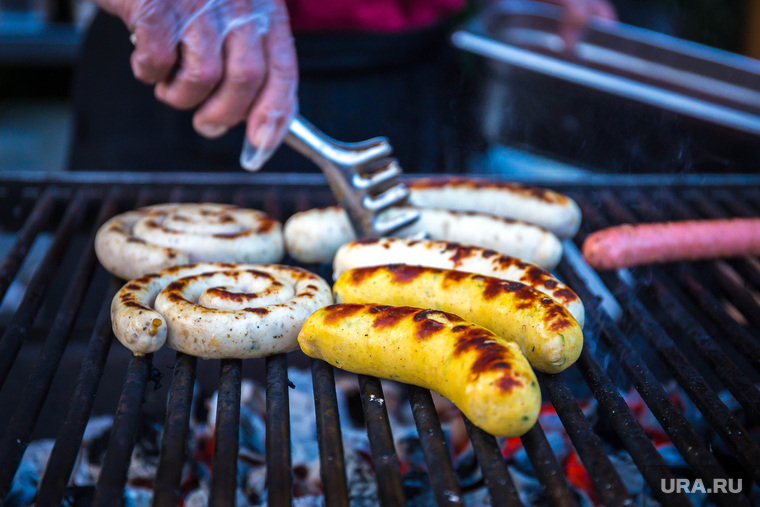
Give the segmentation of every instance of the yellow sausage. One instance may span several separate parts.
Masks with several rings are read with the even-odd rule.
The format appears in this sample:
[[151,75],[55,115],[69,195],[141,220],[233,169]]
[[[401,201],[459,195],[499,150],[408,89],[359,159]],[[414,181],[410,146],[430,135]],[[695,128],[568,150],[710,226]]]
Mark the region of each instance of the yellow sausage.
[[335,282],[333,289],[337,303],[372,303],[421,307],[451,312],[488,329],[500,336],[519,345],[523,353],[533,367],[546,373],[558,373],[573,364],[580,354],[583,344],[582,330],[576,321],[565,308],[544,294],[523,283],[452,270],[398,264],[350,269]]
[[504,340],[487,330],[449,313],[418,308],[378,305],[340,304],[323,307],[308,318],[298,336],[299,345],[308,356],[324,360],[336,367],[350,371],[403,382],[434,390],[450,400],[477,426],[494,435],[506,437],[521,436],[536,423],[541,404],[540,390],[535,375],[527,361],[515,344]]

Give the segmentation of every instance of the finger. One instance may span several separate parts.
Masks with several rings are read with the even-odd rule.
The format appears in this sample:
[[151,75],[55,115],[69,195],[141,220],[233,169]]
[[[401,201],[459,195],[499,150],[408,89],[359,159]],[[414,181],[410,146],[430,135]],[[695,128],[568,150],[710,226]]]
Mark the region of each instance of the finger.
[[225,61],[224,74],[221,84],[194,115],[193,124],[197,132],[207,137],[217,137],[224,134],[228,129],[245,119],[265,80],[267,63],[261,38],[256,27],[249,23],[231,32],[227,37],[224,44]]
[[605,0],[596,0],[593,11],[593,15],[606,20],[614,21],[618,21],[617,13],[613,5]]
[[140,11],[134,15],[135,21],[129,23],[132,31],[135,48],[130,58],[131,67],[134,75],[139,80],[147,84],[154,84],[168,78],[176,65],[178,56],[175,42],[172,38],[169,27],[172,22],[171,13],[166,9],[166,5],[148,1],[140,7]]
[[158,83],[155,92],[158,99],[178,109],[189,109],[197,106],[205,100],[219,83],[223,75],[221,52],[221,35],[220,30],[211,13],[207,12],[197,17],[187,28],[182,35],[179,51],[180,57],[180,63],[179,68],[171,80]]
[[590,19],[592,14],[592,4],[586,0],[565,0],[559,3],[565,6],[565,11],[560,23],[559,34],[565,42],[567,49],[573,48],[580,38]]
[[298,77],[295,50],[286,12],[275,14],[272,20],[270,31],[265,40],[265,51],[267,59],[267,77],[264,87],[254,103],[253,108],[248,116],[247,137],[255,147],[273,150],[282,140],[295,113],[297,104],[296,98]]

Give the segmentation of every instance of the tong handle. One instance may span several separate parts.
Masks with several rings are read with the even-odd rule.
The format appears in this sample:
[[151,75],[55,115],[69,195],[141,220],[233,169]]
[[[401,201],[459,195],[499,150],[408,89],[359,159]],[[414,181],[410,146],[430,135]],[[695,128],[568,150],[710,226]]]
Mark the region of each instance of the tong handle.
[[356,169],[366,163],[389,155],[393,151],[386,138],[377,138],[357,143],[345,143],[334,140],[319,130],[298,114],[292,122],[285,140],[288,145],[318,165],[324,174],[336,199],[346,211],[355,232],[361,237],[373,237],[377,235],[374,229],[372,215],[366,212],[363,193],[357,191],[354,181],[360,175]]

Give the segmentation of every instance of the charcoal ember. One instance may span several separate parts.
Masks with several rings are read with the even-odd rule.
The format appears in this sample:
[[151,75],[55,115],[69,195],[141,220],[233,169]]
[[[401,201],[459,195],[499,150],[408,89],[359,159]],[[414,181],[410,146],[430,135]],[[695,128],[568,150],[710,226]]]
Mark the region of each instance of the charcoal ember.
[[[158,465],[162,430],[162,425],[145,417],[141,417],[138,429],[135,446],[130,461],[127,477],[127,484],[140,488],[152,489]],[[93,438],[88,442],[84,440],[82,447],[87,470],[87,482],[96,482],[101,470],[107,449],[110,436],[110,428],[103,432],[104,424],[93,430]]]
[[131,487],[127,486],[124,493],[124,500],[123,507],[150,507],[152,502],[153,494],[152,489]]
[[[187,494],[182,504],[185,507],[209,507],[209,490],[207,486],[204,486],[196,489]],[[235,503],[235,507],[248,507],[250,504],[247,499],[245,493],[239,488],[236,489]]]
[[15,476],[9,493],[5,500],[5,505],[11,507],[29,505],[33,501],[36,494],[37,487],[40,481],[46,465],[49,456],[54,444],[54,440],[50,439],[46,439],[33,442],[29,444],[23,456]]
[[479,484],[482,484],[483,476],[473,448],[471,446],[458,455],[453,464],[456,477],[458,482],[463,489],[473,488]]
[[435,499],[432,490],[429,477],[426,471],[416,468],[408,471],[402,476],[402,485],[404,493],[408,506],[421,507],[436,506]]
[[351,507],[373,507],[379,504],[379,500],[376,479],[371,461],[371,455],[367,452],[353,448],[353,450],[346,449],[345,454],[345,459],[346,473],[348,485],[348,494]]
[[464,504],[469,507],[484,507],[494,505],[491,500],[488,490],[485,488],[479,488],[473,491],[464,493],[463,498]]
[[293,487],[293,496],[296,498],[307,496],[320,496],[322,493],[320,474],[319,461],[318,459],[309,463],[298,463],[292,467]]
[[64,495],[61,502],[62,507],[87,507],[91,506],[95,496],[95,488],[94,484],[89,486],[70,486],[64,491]]

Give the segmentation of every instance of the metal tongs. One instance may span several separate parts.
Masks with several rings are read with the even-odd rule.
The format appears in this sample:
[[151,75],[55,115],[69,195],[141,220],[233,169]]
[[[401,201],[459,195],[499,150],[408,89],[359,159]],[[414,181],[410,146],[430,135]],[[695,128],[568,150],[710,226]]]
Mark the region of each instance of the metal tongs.
[[387,139],[380,137],[357,143],[344,143],[332,139],[320,131],[299,115],[292,122],[285,140],[288,145],[311,160],[321,168],[337,200],[347,212],[352,227],[359,238],[375,238],[389,235],[401,228],[411,224],[419,218],[419,212],[411,209],[383,216],[382,211],[406,203],[410,192],[401,180],[402,171],[396,159],[391,157],[392,149]]

